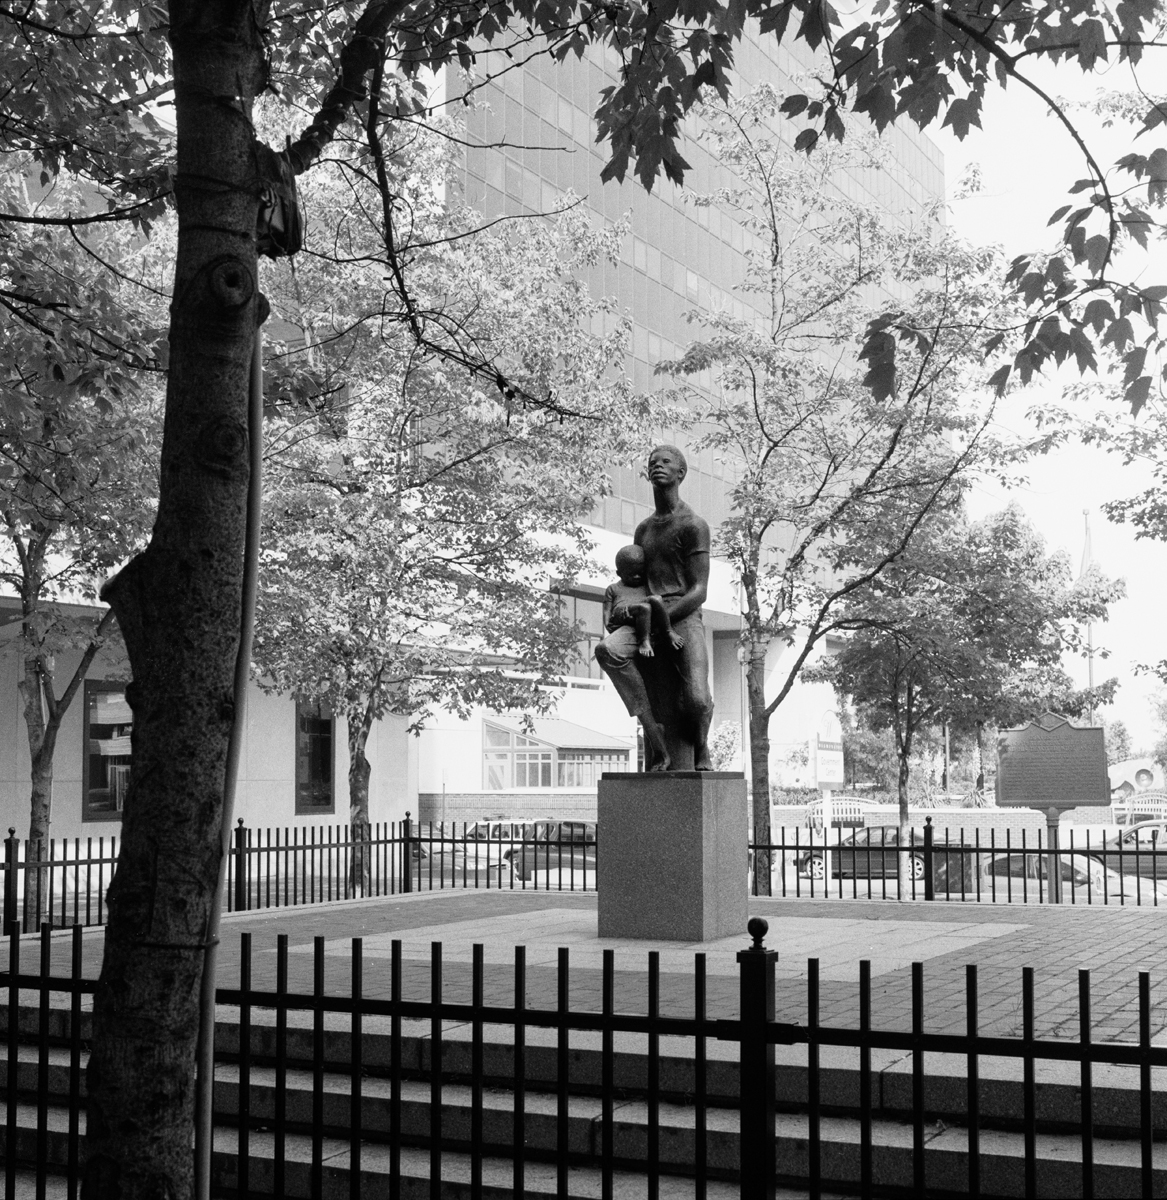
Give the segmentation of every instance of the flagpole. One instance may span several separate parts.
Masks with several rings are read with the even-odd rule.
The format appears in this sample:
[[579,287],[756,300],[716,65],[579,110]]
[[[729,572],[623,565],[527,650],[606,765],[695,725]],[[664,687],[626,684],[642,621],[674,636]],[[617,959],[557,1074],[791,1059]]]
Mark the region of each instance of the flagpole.
[[[1087,621],[1087,643],[1088,685],[1090,696],[1088,707],[1088,715],[1089,725],[1094,726],[1094,720],[1093,690],[1094,686],[1092,622]],[[1081,574],[1084,575],[1091,562],[1092,556],[1089,516],[1089,509],[1083,509],[1085,532],[1084,548]]]

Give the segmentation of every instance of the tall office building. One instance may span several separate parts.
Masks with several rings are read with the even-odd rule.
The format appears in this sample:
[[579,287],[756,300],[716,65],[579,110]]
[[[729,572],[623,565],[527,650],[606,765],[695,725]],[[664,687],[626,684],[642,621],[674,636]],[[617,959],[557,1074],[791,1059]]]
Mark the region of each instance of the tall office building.
[[[479,56],[478,75],[492,80],[475,92],[476,107],[468,111],[468,141],[480,147],[466,152],[463,200],[488,217],[553,212],[568,191],[579,197],[595,221],[613,223],[630,214],[632,230],[622,243],[620,262],[596,265],[588,281],[593,293],[614,297],[633,319],[633,332],[627,368],[638,390],[660,387],[655,365],[680,356],[697,331],[684,315],[695,309],[719,309],[741,318],[766,318],[737,287],[745,274],[745,253],[761,243],[726,210],[687,202],[686,193],[709,193],[730,181],[727,171],[693,135],[681,148],[691,167],[684,191],[661,177],[650,194],[636,181],[600,183],[606,147],[596,145],[593,115],[601,89],[618,76],[619,59],[611,49],[558,63],[543,55],[522,63],[494,51]],[[600,576],[565,597],[566,614],[584,624],[588,634],[561,703],[559,721],[538,723],[533,739],[487,713],[467,723],[439,716],[419,744],[419,807],[423,819],[480,815],[483,808],[511,815],[554,812],[584,814],[595,800],[577,789],[591,786],[596,772],[585,765],[565,770],[563,763],[609,762],[612,746],[588,748],[580,742],[630,738],[634,728],[591,656],[600,627]],[[879,169],[848,170],[835,184],[852,199],[893,212],[915,213],[943,195],[943,156],[927,138],[906,125],[883,134],[886,153]],[[729,566],[715,557],[705,614],[717,724],[743,718],[743,686],[736,650],[741,611]],[[653,509],[651,490],[638,468],[618,466],[612,470],[612,492],[592,515],[601,563],[610,563],[614,551]],[[741,96],[762,81],[785,91],[816,65],[804,44],[776,47],[764,40],[746,39],[737,54],[736,91]],[[728,516],[727,483],[732,467],[706,452],[691,452],[683,496],[715,529]],[[788,704],[772,731],[775,753],[807,736],[833,698],[821,687],[808,704]],[[783,120],[776,125],[778,135],[792,142],[797,127]]]

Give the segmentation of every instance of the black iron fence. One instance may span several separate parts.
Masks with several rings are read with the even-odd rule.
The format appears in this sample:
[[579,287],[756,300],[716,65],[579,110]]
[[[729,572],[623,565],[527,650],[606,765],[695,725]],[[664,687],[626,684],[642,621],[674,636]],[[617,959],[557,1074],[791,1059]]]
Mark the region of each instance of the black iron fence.
[[[872,1021],[872,965],[859,963],[854,1024],[822,1023],[818,962],[808,961],[802,1011],[776,1011],[775,952],[763,946],[767,923],[755,917],[737,959],[736,986],[711,1007],[706,955],[696,954],[682,992],[669,983],[670,1010],[663,1011],[660,955],[647,953],[640,1007],[617,1006],[615,954],[605,949],[600,970],[573,967],[565,947],[554,965],[528,967],[523,946],[504,964],[475,945],[469,964],[449,961],[438,942],[421,955],[393,941],[388,960],[364,955],[362,939],[352,939],[342,989],[325,988],[325,940],[315,939],[308,990],[290,987],[288,938],[278,938],[274,954],[254,955],[250,934],[241,935],[238,985],[218,989],[213,1190],[217,1197],[444,1194],[443,1183],[475,1198],[505,1191],[519,1196],[614,1195],[629,1186],[656,1196],[665,1182],[687,1181],[696,1196],[772,1197],[777,1184],[809,1192],[894,1197],[1162,1196],[1167,1188],[1167,1108],[1160,1083],[1167,1047],[1153,1044],[1149,975],[1138,975],[1138,1038],[1130,1042],[1099,1042],[1092,1037],[1090,972],[1078,972],[1077,1037],[1042,1038],[1035,1035],[1035,972],[1019,971],[1021,1021],[1016,1037],[982,1034],[976,966],[965,970],[964,1027],[958,1032],[928,1031],[922,964],[912,965],[907,1028],[878,1028]],[[6,1200],[64,1184],[73,1200],[84,1155],[85,1071],[93,980],[81,978],[81,936],[43,928],[39,940],[10,936],[7,972],[0,973],[5,1040],[3,1152]],[[571,1002],[582,976],[590,1003]],[[366,970],[383,975],[366,995]]]
[[771,896],[828,899],[897,899],[901,897],[952,902],[1098,904],[1159,906],[1167,903],[1167,824],[1152,822],[1114,831],[1071,827],[1058,830],[934,829],[928,816],[922,829],[911,829],[902,845],[896,825],[827,830],[788,829],[765,844],[751,843],[751,893],[763,893],[767,858]]
[[[753,895],[840,900],[909,898],[955,902],[1167,905],[1167,833],[1161,843],[1157,822],[1108,834],[1090,829],[1063,830],[1053,841],[1045,831],[933,829],[930,818],[900,846],[896,827],[869,826],[857,829],[786,829],[768,842],[749,845],[748,884]],[[235,828],[228,860],[225,905],[229,911],[272,908],[415,891],[472,888],[593,892],[600,832],[593,822],[563,821],[420,824],[407,820],[355,829],[342,825],[277,829]],[[3,853],[3,923],[20,922],[27,933],[46,922],[57,927],[105,923],[105,895],[116,866],[118,838],[21,840],[10,830]]]

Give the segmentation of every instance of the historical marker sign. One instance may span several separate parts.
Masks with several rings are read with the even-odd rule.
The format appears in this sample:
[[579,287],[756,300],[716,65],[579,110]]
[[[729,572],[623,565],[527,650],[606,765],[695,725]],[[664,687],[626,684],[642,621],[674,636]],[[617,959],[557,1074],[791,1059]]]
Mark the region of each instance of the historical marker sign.
[[1002,807],[1029,807],[1046,810],[1110,804],[1110,788],[1103,730],[1097,727],[1076,727],[1065,718],[1051,712],[1020,728],[1001,731],[998,739],[997,804]]

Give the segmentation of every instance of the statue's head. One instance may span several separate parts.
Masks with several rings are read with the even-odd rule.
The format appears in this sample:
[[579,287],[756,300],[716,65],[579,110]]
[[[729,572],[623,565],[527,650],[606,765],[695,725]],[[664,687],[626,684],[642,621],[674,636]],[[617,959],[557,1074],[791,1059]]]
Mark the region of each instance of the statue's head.
[[679,484],[687,475],[687,462],[684,455],[678,447],[663,443],[652,450],[648,458],[648,479],[655,486],[667,486],[672,483]]

